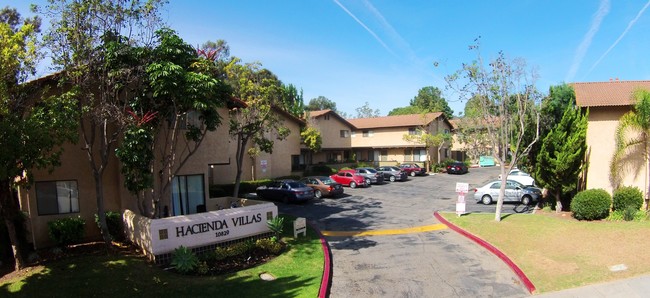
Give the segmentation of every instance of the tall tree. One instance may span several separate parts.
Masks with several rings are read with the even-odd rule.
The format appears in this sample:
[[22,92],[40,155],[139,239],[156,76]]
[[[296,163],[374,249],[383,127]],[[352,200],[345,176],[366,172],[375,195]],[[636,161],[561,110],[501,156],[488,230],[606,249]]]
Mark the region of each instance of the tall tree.
[[238,198],[244,157],[247,152],[252,158],[260,152],[272,153],[274,140],[282,140],[288,136],[290,132],[283,124],[277,112],[273,111],[273,103],[277,101],[282,92],[277,83],[272,77],[266,74],[270,71],[261,69],[259,63],[242,64],[239,58],[233,58],[226,67],[229,82],[233,89],[233,96],[239,99],[244,103],[245,107],[232,109],[230,113],[229,133],[237,141],[236,158],[237,169],[233,196]]
[[432,112],[443,112],[448,119],[452,119],[453,115],[453,111],[449,106],[446,99],[442,95],[441,90],[436,87],[428,86],[420,89],[415,97],[410,101],[410,105],[406,107],[401,107],[395,108],[388,113],[389,116],[399,115],[420,114]]
[[100,229],[106,245],[111,243],[106,223],[104,200],[104,174],[119,137],[128,124],[126,112],[131,101],[141,94],[140,87],[146,71],[144,65],[138,61],[126,61],[121,59],[121,50],[150,44],[156,28],[160,25],[159,10],[162,4],[161,0],[136,1],[124,0],[99,1],[95,0],[49,0],[49,4],[43,8],[35,7],[51,20],[51,28],[45,38],[52,54],[52,62],[58,68],[63,70],[63,81],[74,86],[71,91],[67,92],[62,96],[74,98],[78,104],[78,111],[83,112],[80,123],[82,148],[85,152],[95,183],[95,193]]
[[413,106],[419,107],[427,112],[443,112],[448,119],[453,119],[453,110],[449,106],[446,99],[442,96],[442,92],[439,88],[431,86],[421,88],[418,92],[418,94],[410,101],[410,105]]
[[284,110],[288,112],[294,116],[299,118],[303,118],[304,116],[305,109],[302,90],[298,91],[296,87],[292,84],[287,84],[289,85],[282,84],[281,106]]
[[[539,135],[539,139],[542,140],[547,136],[554,126],[560,123],[566,109],[573,108],[575,107],[575,93],[572,86],[565,84],[558,85],[549,87],[549,94],[542,99],[540,111]],[[520,163],[523,167],[530,168],[531,173],[537,172],[537,166],[535,162],[541,150],[542,142],[536,142],[531,148],[526,160],[522,160]],[[530,138],[536,137],[532,134],[528,134],[526,141],[530,141]],[[534,121],[529,121],[527,125],[531,126],[535,125]],[[530,131],[533,131],[533,127],[531,127]]]
[[22,255],[15,223],[19,223],[22,216],[17,199],[16,188],[20,186],[28,186],[32,181],[31,177],[33,169],[52,168],[60,163],[59,158],[62,151],[61,145],[65,142],[73,142],[76,136],[77,118],[74,101],[67,97],[40,97],[48,92],[43,83],[39,82],[25,83],[27,79],[35,74],[35,67],[41,56],[38,38],[40,27],[40,19],[34,18],[22,19],[19,13],[14,9],[6,7],[0,10],[0,73],[0,215],[7,229],[15,262],[15,270],[22,269],[25,265]]
[[556,213],[562,211],[561,194],[575,191],[577,189],[579,174],[583,168],[585,153],[587,148],[586,141],[586,134],[588,121],[588,114],[583,115],[579,109],[575,108],[567,108],[565,111],[561,120],[547,135],[543,140],[540,152],[537,157],[536,176],[538,182],[552,193],[556,201]]
[[[632,111],[628,112],[621,117],[616,132],[616,149],[610,165],[610,178],[614,188],[618,188],[621,184],[624,169],[635,168],[640,169],[645,168],[646,172],[650,169],[650,91],[641,89],[634,91],[634,97],[636,102]],[[644,165],[639,164],[636,158],[640,156],[644,159]],[[648,197],[646,194],[645,201],[646,209],[648,209]],[[650,192],[650,183],[648,186]]]
[[355,109],[356,113],[356,118],[370,118],[379,117],[380,112],[379,109],[372,109],[367,101],[366,103],[365,101],[364,105]]
[[[487,131],[491,146],[495,149],[493,155],[500,165],[502,181],[495,214],[495,220],[500,222],[506,183],[507,174],[516,164],[521,155],[526,155],[537,138],[528,143],[523,142],[528,126],[526,126],[527,117],[531,112],[536,115],[539,94],[535,88],[535,72],[527,68],[525,61],[520,59],[508,60],[501,51],[498,56],[487,65],[481,56],[478,45],[472,45],[469,49],[477,51],[477,59],[469,64],[464,64],[460,70],[446,77],[448,84],[466,98],[479,97],[481,119]],[[538,127],[535,127],[535,134],[537,137]],[[538,116],[534,118],[538,124],[539,118]],[[509,166],[505,165],[510,160]]]
[[313,111],[324,110],[329,109],[335,112],[339,112],[337,110],[336,103],[324,96],[319,96],[316,98],[312,98],[307,105],[306,107],[305,105],[305,110],[309,111]]
[[[185,42],[172,30],[164,28],[156,32],[157,44],[152,51],[142,96],[130,106],[132,113],[132,121],[125,133],[124,140],[116,152],[123,166],[122,171],[126,177],[125,181],[127,189],[136,195],[141,214],[153,218],[162,216],[160,202],[165,197],[171,197],[170,191],[174,178],[189,159],[199,148],[207,133],[215,130],[222,120],[216,109],[225,106],[229,90],[224,83],[217,79],[218,73],[216,59],[221,59],[222,55],[205,55]],[[154,175],[158,182],[154,188],[153,179]],[[152,163],[154,156],[158,158]]]

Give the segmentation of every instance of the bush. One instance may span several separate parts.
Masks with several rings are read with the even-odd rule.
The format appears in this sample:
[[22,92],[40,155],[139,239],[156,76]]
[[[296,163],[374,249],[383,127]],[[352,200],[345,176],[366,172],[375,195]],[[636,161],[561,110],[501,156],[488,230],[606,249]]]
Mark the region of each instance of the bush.
[[282,233],[284,229],[284,217],[281,217],[277,216],[271,220],[267,221],[267,226],[271,231],[275,233],[276,237],[279,237]]
[[578,193],[573,199],[570,205],[574,218],[581,220],[596,220],[603,219],[608,217],[611,204],[611,196],[604,189],[590,189]]
[[[109,234],[111,238],[117,241],[124,241],[125,237],[123,226],[122,217],[120,213],[112,211],[108,211],[104,214],[106,214],[106,221]],[[99,222],[99,218],[97,214],[95,214],[95,221],[98,227],[101,229]]]
[[329,176],[337,172],[332,168],[326,165],[314,165],[303,174],[306,176]]
[[252,241],[244,241],[246,242],[241,242],[233,244],[228,246],[222,247],[217,247],[214,252],[214,257],[217,261],[236,256],[241,255],[250,251],[255,247],[255,243]]
[[615,211],[619,210],[624,212],[628,207],[632,207],[633,209],[638,210],[642,207],[643,203],[643,195],[638,187],[628,187],[621,187],[614,191],[613,198],[613,203],[612,210]]
[[623,218],[625,221],[630,221],[634,220],[636,213],[640,210],[633,206],[629,206],[625,209],[624,213]]
[[199,264],[198,258],[188,247],[181,246],[173,251],[171,266],[179,272],[184,274],[192,272],[196,269]]
[[85,222],[81,217],[72,218],[74,217],[70,217],[68,218],[64,218],[53,221],[48,222],[48,233],[50,237],[57,245],[62,246],[66,246],[71,244],[80,242],[83,238],[84,234]]
[[[615,211],[612,211],[606,220],[611,221],[621,221],[626,220],[625,217],[625,211],[619,210]],[[643,221],[648,220],[648,218],[647,213],[643,210],[635,210],[633,217],[629,220],[636,221]]]
[[265,239],[260,239],[256,241],[255,246],[263,250],[267,251],[275,255],[279,254],[283,248],[281,243],[268,238],[263,238]]

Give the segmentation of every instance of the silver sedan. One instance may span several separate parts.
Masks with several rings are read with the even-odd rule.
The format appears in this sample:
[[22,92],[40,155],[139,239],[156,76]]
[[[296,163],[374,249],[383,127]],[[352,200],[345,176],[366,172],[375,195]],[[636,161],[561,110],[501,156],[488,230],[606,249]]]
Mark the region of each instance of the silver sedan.
[[[504,199],[504,202],[519,202],[523,204],[528,205],[534,201],[538,201],[542,196],[541,189],[531,186],[526,186],[516,181],[511,180],[507,180]],[[495,202],[498,198],[501,185],[501,180],[493,181],[479,188],[475,189],[474,197],[476,201],[487,205]]]

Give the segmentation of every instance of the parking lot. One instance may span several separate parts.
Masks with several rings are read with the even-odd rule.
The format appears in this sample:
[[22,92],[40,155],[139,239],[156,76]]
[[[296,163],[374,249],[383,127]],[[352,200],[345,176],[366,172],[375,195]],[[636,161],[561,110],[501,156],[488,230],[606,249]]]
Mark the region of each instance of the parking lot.
[[[504,263],[481,247],[448,229],[434,231],[376,236],[348,236],[326,237],[332,250],[333,270],[331,297],[350,297],[354,296],[373,297],[486,297],[490,296],[509,297],[520,297],[529,295],[517,278]],[[496,204],[489,205],[477,204],[474,199],[472,189],[482,185],[498,177],[499,167],[470,169],[470,173],[463,175],[438,174],[420,177],[410,177],[408,181],[387,183],[366,188],[345,188],[345,195],[337,198],[325,198],[304,204],[278,204],[280,212],[305,217],[323,231],[379,231],[391,229],[405,229],[438,224],[432,213],[436,211],[455,211],[458,196],[455,192],[457,182],[469,183],[470,192],[466,196],[467,212],[494,212]],[[503,213],[528,212],[530,208],[519,204],[504,204]]]

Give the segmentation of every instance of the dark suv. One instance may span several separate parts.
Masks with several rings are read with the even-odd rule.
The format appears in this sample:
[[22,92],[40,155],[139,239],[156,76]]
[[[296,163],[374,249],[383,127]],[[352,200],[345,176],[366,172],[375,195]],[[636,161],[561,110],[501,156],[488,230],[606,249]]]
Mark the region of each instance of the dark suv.
[[413,163],[405,163],[400,165],[400,168],[409,175],[413,177],[414,176],[418,176],[418,175],[422,176],[427,175],[427,173],[426,169],[421,167],[417,164]]

